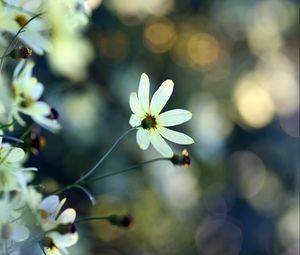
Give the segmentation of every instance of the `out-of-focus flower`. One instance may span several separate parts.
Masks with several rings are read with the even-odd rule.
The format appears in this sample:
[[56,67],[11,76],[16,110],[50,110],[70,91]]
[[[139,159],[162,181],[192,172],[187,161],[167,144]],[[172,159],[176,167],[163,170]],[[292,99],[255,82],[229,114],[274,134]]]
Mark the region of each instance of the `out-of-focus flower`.
[[86,39],[82,36],[82,29],[84,25],[87,25],[88,17],[90,12],[84,1],[80,1],[70,0],[63,2],[59,0],[45,1],[45,8],[47,11],[46,17],[51,27],[51,36],[52,48],[50,53],[48,56],[52,69],[59,74],[63,75],[73,80],[78,80],[83,79],[86,75],[86,67],[92,58],[92,50],[91,46]]
[[37,123],[43,127],[53,132],[57,131],[61,128],[59,123],[54,119],[50,118],[51,114],[51,110],[50,106],[46,103],[39,100],[43,92],[44,88],[43,84],[39,82],[36,78],[32,76],[32,70],[35,64],[31,61],[21,61],[15,69],[13,76],[12,92],[13,94],[13,105],[11,111],[11,119],[14,118],[19,124],[24,126],[26,124],[19,114],[20,112],[24,114],[28,115]]
[[24,168],[21,164],[25,156],[24,152],[21,148],[13,147],[6,143],[2,143],[2,139],[0,136],[0,191],[7,191],[20,190],[27,191],[27,183],[30,179],[30,175],[28,175],[29,171],[35,171],[38,169],[32,167],[28,168]]
[[[35,15],[32,13],[38,13],[41,7],[41,1],[26,1],[12,0],[7,2],[9,3],[4,6],[4,5],[1,1],[0,6],[0,32],[8,32],[14,35]],[[49,26],[41,16],[33,19],[26,27],[22,33],[20,33],[18,37],[36,53],[38,54],[42,54],[47,51],[51,48],[51,44],[48,36]],[[30,10],[32,15],[27,12],[21,10]]]
[[17,196],[12,199],[10,199],[9,195],[6,191],[0,199],[0,243],[1,239],[7,241],[11,241],[20,242],[26,240],[29,236],[29,230],[22,223],[20,219],[21,213],[20,209],[21,205],[20,203],[19,196]]
[[172,94],[173,88],[173,82],[169,80],[164,81],[159,88],[154,94],[150,104],[149,101],[149,92],[150,84],[148,76],[146,74],[142,74],[139,85],[138,94],[134,92],[130,94],[130,107],[133,113],[129,122],[132,127],[139,127],[136,136],[137,142],[141,149],[146,150],[149,146],[150,142],[157,151],[166,157],[173,157],[173,152],[169,145],[164,140],[162,137],[175,143],[180,144],[191,144],[195,141],[190,137],[182,133],[168,129],[167,127],[181,124],[191,119],[192,113],[186,110],[180,109],[176,109],[160,113]]
[[66,247],[74,245],[78,240],[78,234],[75,227],[74,223],[76,216],[76,211],[72,208],[68,208],[60,213],[62,207],[65,203],[66,199],[59,200],[59,197],[55,195],[52,195],[42,200],[37,209],[39,216],[42,229],[46,232],[46,234],[42,242],[46,254],[63,254],[67,253]]

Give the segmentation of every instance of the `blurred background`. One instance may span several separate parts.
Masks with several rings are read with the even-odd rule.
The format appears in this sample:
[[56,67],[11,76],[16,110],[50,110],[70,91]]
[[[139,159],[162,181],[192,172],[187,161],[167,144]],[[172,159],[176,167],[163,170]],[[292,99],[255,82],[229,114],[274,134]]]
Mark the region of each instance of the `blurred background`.
[[[137,91],[140,75],[144,72],[150,76],[152,94],[165,79],[172,79],[175,85],[173,94],[165,109],[181,108],[193,111],[193,119],[177,129],[192,136],[197,142],[188,148],[193,164],[187,169],[173,166],[170,162],[157,162],[143,167],[135,171],[96,182],[85,187],[97,198],[97,205],[93,207],[87,197],[79,190],[71,190],[63,194],[68,197],[68,205],[77,209],[81,215],[90,216],[129,213],[134,217],[134,227],[128,230],[115,227],[106,222],[93,222],[79,225],[80,242],[69,251],[73,255],[198,255],[264,255],[299,255],[299,47],[299,2],[291,0],[212,0],[208,1],[192,0],[106,0],[94,11],[89,29],[86,33],[94,48],[94,60],[89,68],[89,77],[83,82],[71,83],[48,72],[41,57],[35,70],[36,74],[46,86],[45,99],[59,111],[63,130],[58,136],[43,131],[47,145],[38,157],[31,156],[28,165],[36,165],[40,170],[37,183],[43,183],[49,192],[75,181],[82,172],[90,168],[118,137],[129,128],[129,92]],[[160,156],[152,148],[142,152],[135,143],[135,136],[132,132],[114,151],[93,176],[97,176],[130,166]],[[180,153],[182,147],[171,144],[174,151]]]

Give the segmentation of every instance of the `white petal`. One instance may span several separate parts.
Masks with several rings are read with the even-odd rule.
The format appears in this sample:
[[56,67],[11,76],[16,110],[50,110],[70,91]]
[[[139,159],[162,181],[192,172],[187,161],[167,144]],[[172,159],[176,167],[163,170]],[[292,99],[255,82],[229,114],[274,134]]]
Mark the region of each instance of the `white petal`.
[[7,161],[10,162],[16,162],[21,160],[25,155],[24,151],[20,148],[13,148],[10,152],[6,158]]
[[162,127],[158,126],[160,127],[157,127],[159,133],[166,139],[175,143],[180,144],[190,144],[194,143],[194,140],[190,137],[180,132],[175,131],[167,128]]
[[46,116],[50,114],[50,109],[49,105],[44,102],[40,102],[40,101],[35,103],[30,105],[30,106],[25,108],[21,108],[20,111],[31,116],[38,115]]
[[54,213],[54,214],[55,219],[58,215],[62,207],[65,203],[66,202],[66,198],[63,198],[59,203],[56,208],[55,212]]
[[150,107],[150,111],[153,116],[157,116],[163,108],[169,99],[172,93],[174,84],[172,80],[167,80],[163,82],[159,88],[154,94],[151,101]]
[[59,204],[59,197],[56,195],[51,195],[42,200],[42,201],[39,206],[39,209],[42,209],[48,213],[51,214],[55,212],[57,207]]
[[132,127],[136,127],[141,125],[141,123],[142,119],[137,116],[138,115],[132,114],[130,118],[129,123]]
[[44,88],[43,84],[39,83],[37,83],[32,87],[31,91],[30,96],[31,94],[32,99],[36,101],[37,100],[40,98],[44,90]]
[[24,66],[26,62],[25,60],[21,60],[17,66],[16,67],[14,71],[13,76],[15,78],[19,75]]
[[29,230],[24,226],[17,223],[13,223],[10,225],[12,232],[11,239],[17,242],[20,242],[26,240],[29,236]]
[[191,119],[192,117],[192,113],[186,110],[180,109],[175,109],[173,110],[167,111],[163,113],[160,114],[156,119],[158,125],[160,126],[164,126],[168,127],[169,126],[173,126],[181,124]]
[[140,130],[139,128],[136,135],[136,139],[139,146],[142,150],[146,150],[149,146],[150,142],[150,137],[149,130],[144,129],[140,128]]
[[58,121],[57,120],[53,120],[43,116],[34,116],[32,117],[35,122],[44,128],[54,133],[56,133],[62,128]]
[[130,107],[133,113],[142,118],[145,114],[145,113],[139,101],[136,93],[134,92],[130,94],[130,98],[129,103],[130,103]]
[[149,78],[144,72],[141,76],[139,86],[138,93],[138,97],[141,104],[145,112],[149,112],[149,93],[150,83]]
[[168,145],[160,135],[157,130],[150,129],[150,139],[151,143],[156,150],[164,156],[167,157],[171,157],[173,156],[173,152],[169,145]]
[[71,223],[73,223],[75,220],[76,216],[76,212],[73,208],[69,208],[65,210],[59,215],[58,219],[57,217],[57,222],[64,224]]

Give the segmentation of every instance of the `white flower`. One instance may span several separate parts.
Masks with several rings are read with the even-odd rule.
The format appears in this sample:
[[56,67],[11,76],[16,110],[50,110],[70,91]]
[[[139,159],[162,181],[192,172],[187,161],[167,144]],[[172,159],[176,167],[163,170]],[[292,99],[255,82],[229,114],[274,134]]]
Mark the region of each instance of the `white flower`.
[[50,1],[45,1],[44,3],[47,13],[46,17],[51,27],[51,36],[52,48],[50,52],[47,56],[52,69],[56,73],[61,74],[73,80],[80,80],[86,77],[86,70],[87,64],[91,61],[93,56],[92,52],[92,48],[89,42],[82,36],[82,27],[88,24],[89,11],[86,6],[85,1],[81,0],[69,0],[65,1],[57,0],[52,0]]
[[39,82],[36,78],[32,76],[32,70],[35,64],[31,61],[22,60],[16,67],[14,71],[12,88],[13,94],[13,105],[11,111],[11,116],[17,120],[19,124],[24,126],[25,124],[24,120],[20,116],[19,112],[30,116],[37,123],[47,129],[54,132],[61,128],[59,124],[56,120],[49,118],[51,115],[51,109],[49,105],[44,102],[39,100],[42,95],[44,88],[43,84]]
[[12,191],[14,190],[26,192],[27,190],[27,184],[30,179],[30,171],[36,171],[37,169],[32,167],[28,168],[22,167],[22,163],[24,159],[25,155],[24,151],[20,148],[14,147],[6,143],[2,143],[2,139],[0,136],[0,191]]
[[62,207],[65,203],[66,199],[59,200],[59,197],[55,195],[52,195],[42,200],[37,209],[39,216],[42,229],[48,232],[43,240],[44,250],[46,254],[63,254],[67,253],[66,248],[75,244],[78,240],[78,234],[75,227],[73,223],[74,223],[76,216],[76,211],[72,208],[68,208],[60,213]]
[[20,217],[22,213],[19,209],[23,206],[20,200],[18,195],[13,199],[9,199],[9,195],[6,191],[3,196],[0,200],[0,229],[1,237],[6,240],[9,240],[19,242],[26,240],[29,236],[29,230],[23,225],[21,221],[21,217]]
[[[14,35],[19,31],[19,29],[34,15],[29,15],[29,14],[19,10],[18,8],[27,10],[29,10],[33,13],[37,13],[40,9],[41,5],[41,1],[27,1],[11,0],[6,2],[10,5],[6,5],[4,8],[0,2],[0,32],[5,31],[9,32]],[[50,49],[51,45],[48,34],[49,28],[42,16],[34,19],[24,28],[22,33],[20,33],[18,37],[36,53],[38,54],[42,54]],[[15,5],[16,8],[10,7]]]
[[164,81],[159,88],[153,95],[151,102],[149,102],[149,92],[150,84],[148,76],[146,74],[142,74],[141,76],[138,93],[130,93],[130,107],[133,113],[129,122],[132,127],[139,127],[136,136],[137,142],[141,149],[146,150],[149,146],[150,142],[157,151],[166,157],[173,157],[173,152],[169,145],[165,142],[163,138],[178,144],[191,144],[195,141],[190,137],[182,133],[170,129],[165,127],[179,125],[191,119],[192,113],[186,110],[180,109],[175,109],[161,113],[161,111],[169,99],[172,93],[174,84],[171,80]]

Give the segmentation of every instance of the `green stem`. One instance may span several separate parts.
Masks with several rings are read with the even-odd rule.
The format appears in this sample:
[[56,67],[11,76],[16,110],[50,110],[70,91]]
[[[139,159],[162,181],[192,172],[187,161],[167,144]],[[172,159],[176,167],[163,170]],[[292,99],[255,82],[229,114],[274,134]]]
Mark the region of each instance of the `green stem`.
[[163,160],[169,160],[169,158],[157,158],[155,159],[154,159],[140,163],[136,165],[128,167],[124,169],[118,170],[114,172],[108,174],[93,178],[93,179],[84,180],[79,183],[75,183],[68,185],[61,189],[51,194],[58,194],[72,188],[78,188],[81,184],[85,184],[93,182],[110,177],[128,172],[137,169],[143,165],[144,165],[158,161]]
[[112,151],[120,141],[132,131],[136,129],[136,127],[132,128],[123,133],[115,142],[109,149],[98,161],[95,165],[82,176],[73,184],[78,184],[82,182],[83,181],[95,171],[98,167],[106,158]]
[[110,220],[111,216],[101,216],[103,217],[97,216],[99,217],[92,217],[80,218],[73,222],[76,223],[80,223],[96,220]]
[[85,184],[93,182],[104,179],[110,177],[125,173],[130,171],[135,170],[142,166],[143,165],[151,163],[162,160],[169,160],[169,158],[158,158],[154,159],[147,161],[141,163],[130,167],[110,173],[91,179],[84,181],[80,184]]

